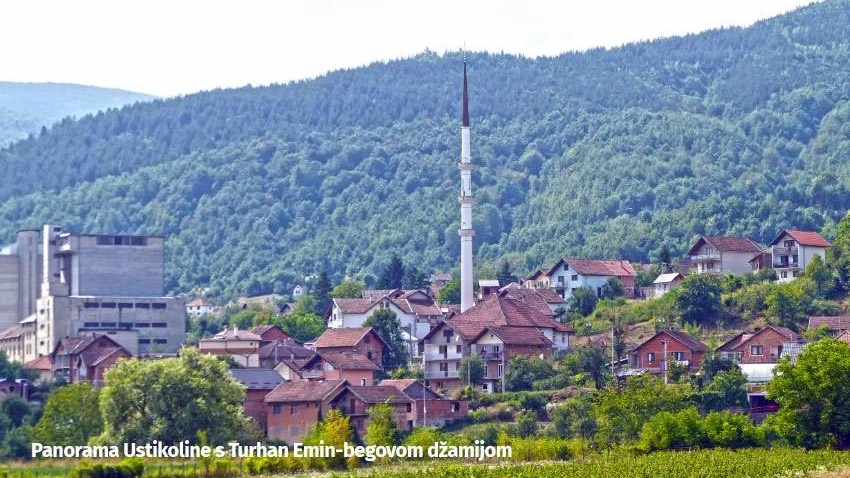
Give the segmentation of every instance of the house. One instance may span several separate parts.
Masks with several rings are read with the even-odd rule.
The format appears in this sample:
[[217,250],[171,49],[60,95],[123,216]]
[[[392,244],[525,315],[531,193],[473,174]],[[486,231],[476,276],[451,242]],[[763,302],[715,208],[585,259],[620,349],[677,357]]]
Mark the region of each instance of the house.
[[387,309],[393,311],[399,319],[401,331],[409,337],[408,346],[408,356],[415,357],[418,353],[416,343],[419,339],[429,332],[436,323],[443,318],[442,312],[428,295],[422,290],[396,290],[363,290],[363,298],[334,298],[328,323],[328,328],[359,328],[371,314],[380,309]]
[[452,279],[452,275],[447,273],[436,273],[431,276],[429,280],[430,284],[429,290],[431,297],[436,297],[440,290],[448,284]]
[[743,332],[737,335],[716,349],[719,356],[730,359],[737,363],[777,363],[782,355],[784,345],[788,343],[805,343],[800,335],[785,327],[769,325],[761,329],[753,332]]
[[654,289],[654,297],[658,298],[662,296],[679,285],[684,278],[681,274],[677,272],[667,273],[661,274],[653,281]]
[[331,352],[350,352],[354,351],[366,357],[378,365],[382,364],[383,350],[389,346],[384,340],[375,330],[370,327],[358,327],[356,328],[347,328],[327,329],[315,341],[313,345],[314,350],[320,353]]
[[19,362],[23,361],[24,355],[24,339],[23,341],[24,329],[19,325],[15,325],[1,331],[0,332],[0,351],[3,351],[9,361]]
[[374,405],[387,404],[394,408],[394,420],[399,431],[405,432],[413,429],[415,422],[414,401],[395,386],[353,386],[348,384],[335,393],[329,400],[330,407],[337,409],[350,418],[350,422],[356,434],[361,437],[365,434],[369,420],[369,409]]
[[709,273],[726,275],[731,274],[747,274],[752,273],[752,266],[750,262],[754,255],[762,252],[761,248],[754,242],[747,238],[742,237],[706,236],[700,236],[688,253],[692,266],[692,271],[699,274],[704,273]]
[[224,356],[230,356],[238,364],[243,367],[259,367],[259,350],[264,339],[259,335],[251,331],[241,330],[237,327],[229,328],[226,326],[224,330],[211,338],[200,339],[198,348],[200,352],[213,355]]
[[261,346],[274,341],[289,343],[295,343],[293,339],[278,325],[259,325],[261,326],[256,326],[250,329],[250,332],[255,334],[260,337]]
[[549,359],[553,354],[553,343],[538,329],[530,327],[490,326],[485,328],[475,337],[470,341],[471,347],[471,355],[480,357],[485,365],[485,374],[481,388],[488,393],[504,390],[504,380],[510,365],[510,359],[516,357]]
[[572,291],[581,288],[588,288],[601,297],[603,289],[610,278],[616,278],[622,283],[627,297],[635,297],[635,286],[636,272],[630,262],[625,260],[602,260],[590,259],[562,258],[544,274],[548,279],[543,282],[539,279],[532,281],[526,281],[527,285],[533,282],[538,283],[548,283],[548,287],[554,289],[566,300],[572,296]]
[[811,331],[815,331],[821,328],[825,328],[832,337],[837,337],[842,333],[850,328],[850,316],[810,316],[808,323],[807,330]]
[[292,341],[279,341],[275,340],[261,346],[258,353],[259,357],[259,368],[275,369],[284,360],[290,361],[299,368],[305,364],[307,360],[311,359],[317,354],[312,350],[308,349]]
[[230,369],[230,374],[242,385],[245,390],[245,398],[243,401],[243,407],[246,416],[253,420],[265,434],[267,431],[267,413],[264,401],[265,397],[273,390],[283,382],[283,378],[279,373],[274,370],[266,369]]
[[703,357],[708,350],[707,346],[682,331],[674,330],[662,330],[639,345],[630,352],[630,365],[632,369],[643,369],[653,373],[663,373],[667,362],[672,361],[687,368],[691,373],[696,372],[700,369]]
[[498,280],[483,279],[478,281],[479,290],[478,291],[478,298],[479,300],[484,297],[493,293],[498,292],[501,286]]
[[68,337],[61,339],[51,354],[53,365],[54,378],[63,380],[69,383],[75,383],[87,381],[97,385],[102,385],[105,370],[113,366],[121,359],[132,357],[130,352],[116,341],[104,334],[93,333],[78,337]]
[[369,386],[374,384],[377,373],[381,371],[382,367],[371,360],[366,356],[355,351],[337,352],[328,351],[318,352],[323,362],[323,375],[326,380],[345,380],[352,384],[363,386]]
[[216,308],[213,304],[201,298],[196,298],[186,304],[186,311],[189,316],[194,318],[210,315],[214,313]]
[[36,381],[40,384],[46,384],[53,381],[53,363],[50,355],[46,355],[24,363],[24,367],[37,373],[38,377]]
[[468,414],[468,401],[446,399],[429,389],[421,379],[387,379],[380,382],[380,386],[394,386],[414,401],[413,417],[414,425],[419,426],[435,425],[440,427],[448,425],[457,421],[466,419]]
[[[500,293],[504,296],[511,297],[519,300],[539,309],[545,313],[550,313],[556,315],[562,314],[566,309],[567,305],[567,301],[559,294],[555,290],[546,288],[542,289],[531,289],[507,286],[500,289]],[[548,311],[541,307],[544,303]]]
[[324,416],[329,408],[327,401],[337,392],[346,386],[346,381],[284,381],[265,396],[264,400],[267,414],[267,434],[269,438],[280,440],[290,443],[300,442],[318,423]]
[[[544,298],[538,294],[528,294],[522,297],[513,295],[513,290],[507,290],[501,293],[489,295],[466,311],[442,321],[427,334],[419,343],[424,363],[424,372],[427,386],[433,390],[451,390],[462,386],[462,381],[458,374],[461,360],[473,353],[475,341],[488,327],[507,327],[524,328],[523,337],[534,336],[535,346],[550,349],[549,354],[561,354],[570,348],[570,336],[576,332],[569,326],[558,322]],[[495,365],[494,371],[488,375],[490,379],[487,391],[492,390],[492,385],[500,378],[498,365]],[[509,364],[514,352],[513,347],[499,349],[506,351],[499,360]],[[548,340],[548,346],[540,346],[537,337],[541,335]],[[501,371],[507,373],[504,366]],[[510,340],[506,337],[500,340]],[[483,349],[484,343],[479,344]]]
[[836,339],[849,345],[850,345],[850,331],[846,330],[844,330]]
[[785,229],[780,232],[769,245],[772,261],[772,266],[776,271],[780,282],[786,282],[794,280],[804,271],[814,256],[819,256],[822,260],[826,260],[826,251],[832,244],[816,232]]
[[10,395],[16,395],[27,401],[29,401],[33,391],[35,388],[31,382],[27,379],[0,378],[0,402]]
[[282,357],[274,368],[286,381],[324,381],[326,377],[325,369],[327,365],[320,355],[310,350],[311,355],[308,357],[299,357],[294,354],[288,357]]
[[756,254],[749,262],[751,266],[753,274],[755,274],[763,270],[768,270],[772,268],[772,255],[769,250],[763,251]]
[[527,288],[534,289],[550,289],[550,278],[547,274],[547,270],[539,269],[525,278],[523,282],[523,286]]

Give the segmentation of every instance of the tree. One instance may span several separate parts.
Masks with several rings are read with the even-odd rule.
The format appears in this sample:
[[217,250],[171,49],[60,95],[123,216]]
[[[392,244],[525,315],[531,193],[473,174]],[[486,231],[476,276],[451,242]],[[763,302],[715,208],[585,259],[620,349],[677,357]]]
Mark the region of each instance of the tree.
[[35,439],[47,445],[57,445],[64,446],[86,444],[89,439],[100,434],[104,428],[99,407],[99,391],[87,382],[61,386],[50,394],[45,405],[43,415],[33,429]]
[[802,277],[810,279],[814,283],[815,291],[815,295],[819,298],[826,298],[832,293],[834,286],[834,279],[831,271],[827,267],[820,255],[814,255],[803,273]]
[[[281,316],[276,316],[266,323],[278,325],[292,337],[297,341],[302,342],[316,338],[325,330],[326,324],[323,318],[315,313],[317,301],[311,295],[304,295],[296,304],[291,313]],[[266,325],[263,323],[255,322],[255,325]]]
[[618,278],[614,277],[609,277],[606,281],[602,288],[602,297],[609,299],[613,299],[619,297],[625,296],[625,288],[622,283]]
[[672,270],[672,262],[671,253],[668,245],[663,243],[659,255],[659,261],[662,267],[662,271],[665,273]]
[[505,286],[512,282],[518,282],[517,276],[512,272],[511,267],[508,261],[504,260],[501,264],[499,270],[497,274],[497,278],[501,287]]
[[402,287],[405,289],[426,289],[430,285],[426,273],[419,271],[415,266],[407,266],[404,270],[404,275],[402,281]]
[[584,373],[588,375],[597,389],[603,389],[609,375],[606,363],[610,358],[606,350],[596,344],[595,346],[579,347],[565,355],[561,362],[559,370],[572,375],[580,373]]
[[586,286],[572,290],[571,296],[568,301],[568,309],[572,312],[576,313],[584,317],[592,313],[596,306],[598,299],[596,293],[592,288]]
[[597,425],[593,413],[593,401],[587,396],[578,396],[569,399],[554,408],[551,413],[552,421],[557,435],[566,438],[590,438],[596,433]]
[[459,304],[461,299],[460,280],[456,278],[449,281],[439,291],[437,295],[437,302],[441,304]]
[[711,380],[705,388],[704,393],[715,396],[714,406],[709,408],[715,410],[721,410],[733,407],[744,407],[748,404],[746,387],[747,379],[738,367],[734,369],[717,373]]
[[810,448],[828,446],[847,448],[850,444],[850,395],[850,347],[845,343],[832,339],[827,339],[809,345],[798,357],[795,365],[785,358],[776,367],[774,377],[767,385],[768,398],[777,402],[781,408],[772,420],[776,429],[781,430],[791,443]]
[[[349,417],[345,416],[338,409],[330,409],[324,418],[304,440],[304,445],[328,445],[336,447],[338,449],[342,449],[346,442],[352,442],[353,435]],[[330,457],[322,458],[311,458],[310,468],[315,468],[336,469],[344,467],[346,462],[343,454],[338,453]]]
[[510,361],[509,370],[505,378],[506,382],[506,387],[508,391],[514,391],[533,390],[535,382],[545,380],[554,376],[556,372],[548,361],[535,357],[526,358],[521,356],[514,356]]
[[710,274],[691,274],[685,277],[677,291],[676,300],[677,308],[684,322],[695,324],[713,324],[717,321],[721,306],[721,283],[719,278]]
[[352,280],[345,280],[332,290],[331,295],[334,298],[362,298],[363,284]]
[[388,403],[382,403],[370,407],[368,411],[369,417],[369,422],[365,437],[365,442],[370,445],[390,446],[396,443],[398,432],[395,421],[396,409]]
[[397,255],[393,255],[388,265],[382,270],[378,280],[377,287],[380,289],[392,289],[401,288],[402,286],[405,273],[405,267],[402,261]]
[[788,283],[775,284],[765,298],[766,312],[769,316],[777,318],[781,324],[792,327],[796,327],[795,323],[805,318],[805,313],[807,305],[811,302],[812,298],[809,294],[807,289],[813,286],[812,280],[802,277],[792,282]]
[[465,384],[473,386],[478,385],[486,374],[486,366],[483,360],[478,355],[470,355],[470,356],[462,359],[459,365],[459,377]]
[[332,301],[331,296],[331,287],[332,287],[327,274],[325,271],[321,271],[313,287],[313,295],[315,299],[315,314],[319,316],[324,316],[329,309]]
[[379,308],[372,313],[363,323],[363,327],[372,327],[384,340],[389,345],[382,355],[382,364],[385,371],[391,371],[406,365],[408,356],[407,352],[407,348],[401,333],[401,324],[395,312],[386,308]]
[[243,414],[242,403],[245,393],[242,387],[230,374],[224,362],[190,348],[182,348],[179,357],[156,360],[129,359],[120,361],[105,373],[105,385],[100,394],[100,406],[104,423],[104,440],[108,443],[161,441],[170,444],[185,440],[196,441],[199,431],[207,431],[210,443],[226,443],[240,437],[248,438],[253,432]]
[[538,427],[537,423],[538,419],[536,413],[529,411],[524,411],[517,414],[516,419],[516,434],[521,437],[531,437],[536,435]]

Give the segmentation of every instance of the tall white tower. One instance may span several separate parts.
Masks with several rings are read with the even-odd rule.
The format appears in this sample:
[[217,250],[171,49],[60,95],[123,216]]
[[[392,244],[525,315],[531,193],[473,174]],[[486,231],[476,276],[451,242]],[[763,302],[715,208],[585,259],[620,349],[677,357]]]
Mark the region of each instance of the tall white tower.
[[474,306],[473,283],[473,249],[472,244],[474,233],[472,222],[472,210],[473,198],[471,190],[471,176],[473,167],[471,163],[470,142],[470,126],[468,106],[467,77],[467,65],[464,59],[463,96],[463,104],[461,138],[461,160],[459,165],[461,180],[461,189],[459,199],[461,210],[461,226],[459,232],[461,243],[461,313]]

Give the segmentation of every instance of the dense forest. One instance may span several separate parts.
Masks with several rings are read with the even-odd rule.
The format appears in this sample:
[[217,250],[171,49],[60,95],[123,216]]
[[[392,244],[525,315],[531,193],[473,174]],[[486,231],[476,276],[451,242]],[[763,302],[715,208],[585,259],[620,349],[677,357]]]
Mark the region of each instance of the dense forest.
[[[685,252],[696,234],[735,234],[766,242],[782,227],[831,230],[850,205],[850,0],[830,0],[742,28],[728,28],[684,36],[536,59],[501,54],[469,53],[475,205],[476,253],[479,264],[493,264],[505,257],[522,274],[564,255],[651,260],[665,244],[678,256]],[[10,241],[16,229],[49,222],[86,232],[162,233],[168,236],[168,289],[179,292],[208,284],[215,296],[287,291],[306,276],[324,270],[333,278],[374,276],[393,254],[425,271],[454,268],[459,254],[457,203],[461,77],[461,54],[425,52],[415,57],[333,72],[319,78],[279,85],[210,91],[168,100],[157,100],[63,122],[0,152],[4,178],[0,186],[0,237]]]
[[73,84],[51,83],[21,83],[0,81],[0,148],[39,132],[42,127],[46,127],[66,117],[79,117],[102,110],[117,108],[140,101],[151,100],[152,96],[123,90]]

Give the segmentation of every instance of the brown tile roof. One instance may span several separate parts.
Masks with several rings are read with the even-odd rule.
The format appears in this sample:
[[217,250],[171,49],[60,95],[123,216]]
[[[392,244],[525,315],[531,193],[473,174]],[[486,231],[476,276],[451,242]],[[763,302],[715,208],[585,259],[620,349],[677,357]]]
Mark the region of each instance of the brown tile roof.
[[688,256],[697,255],[700,246],[704,243],[709,244],[720,252],[746,252],[754,254],[761,252],[761,248],[751,240],[745,237],[709,236],[701,236],[689,251]]
[[0,340],[7,339],[17,338],[23,336],[23,329],[20,325],[15,325],[1,331],[0,332]]
[[362,314],[367,312],[373,306],[374,302],[369,299],[345,298],[334,298],[333,301],[342,312],[346,314]]
[[[122,346],[106,334],[102,334],[92,333],[94,334],[74,337],[66,337],[60,340],[54,349],[54,353],[62,346],[65,350],[65,355],[76,355],[84,353],[89,346],[101,339],[105,339],[112,343],[112,348],[119,348],[126,351]],[[90,361],[94,357],[89,357]]]
[[536,280],[538,277],[545,276],[547,271],[542,269],[538,269],[538,270],[532,273],[525,278],[525,280]]
[[84,353],[80,354],[83,363],[87,366],[97,366],[105,360],[117,354],[122,354],[128,357],[131,355],[124,347],[119,346],[117,347],[110,347],[101,349],[88,353]]
[[649,338],[634,349],[638,349],[659,335],[666,334],[683,345],[694,351],[701,351],[703,352],[708,351],[708,347],[700,341],[681,331],[675,330],[662,330]]
[[276,371],[272,369],[258,369],[253,368],[249,369],[230,369],[230,374],[248,390],[272,390],[283,382],[283,377]]
[[51,358],[48,354],[29,361],[24,364],[24,367],[29,369],[36,370],[43,370],[52,371],[53,367],[53,363]]
[[756,337],[768,329],[772,329],[781,335],[789,342],[800,342],[803,340],[801,336],[787,327],[769,325],[759,330],[751,332],[744,332],[737,335],[716,349],[718,351],[731,351],[740,347],[752,339]]
[[228,328],[218,333],[211,338],[205,338],[200,340],[204,341],[208,340],[221,341],[237,340],[240,341],[259,341],[263,338],[255,333],[248,330],[240,330],[236,327],[232,328]]
[[263,398],[265,403],[296,402],[315,402],[322,401],[337,389],[347,383],[345,380],[330,380],[321,382],[311,381],[299,381],[283,382]]
[[377,337],[386,347],[387,345],[382,337],[370,327],[360,327],[356,328],[334,328],[326,329],[315,341],[313,345],[315,349],[327,348],[350,347],[356,347],[371,331],[373,336]]
[[316,354],[315,352],[302,346],[278,341],[274,341],[262,346],[259,350],[259,357],[262,359],[273,359],[276,357],[280,359],[286,358],[295,359],[310,359]]
[[371,370],[376,371],[382,369],[379,365],[370,360],[363,354],[352,352],[334,352],[320,351],[319,354],[323,360],[331,365],[338,370]]
[[476,341],[489,332],[491,332],[502,341],[506,345],[546,346],[552,346],[552,341],[545,337],[538,329],[530,327],[518,327],[503,326],[499,327],[488,327],[482,330],[472,342]]
[[840,331],[850,329],[850,316],[813,316],[809,318],[808,327],[809,330],[815,330],[825,325],[830,331]]
[[361,293],[362,298],[369,300],[373,302],[385,297],[389,295],[392,297],[396,297],[400,296],[406,292],[401,289],[364,289]]
[[636,273],[630,262],[626,260],[605,260],[570,258],[563,258],[547,271],[546,275],[551,276],[559,266],[564,263],[581,275],[591,276],[635,277]]
[[392,403],[408,403],[413,400],[394,386],[349,386],[346,388],[367,404]]
[[791,229],[785,229],[779,233],[775,239],[771,242],[771,246],[777,244],[784,234],[788,234],[790,236],[798,243],[805,246],[826,247],[830,247],[833,245],[818,233],[813,231],[803,231]]
[[202,306],[211,307],[214,305],[213,304],[201,298],[197,298],[187,303],[186,306]]

